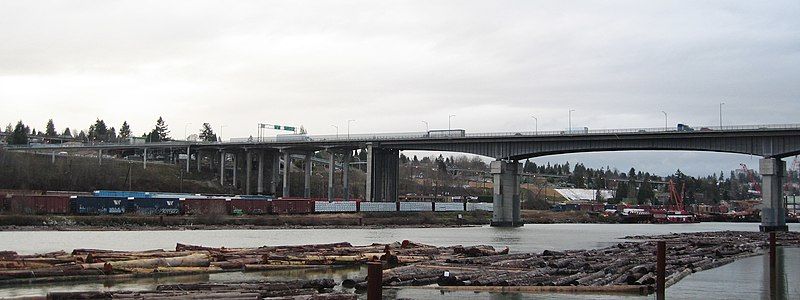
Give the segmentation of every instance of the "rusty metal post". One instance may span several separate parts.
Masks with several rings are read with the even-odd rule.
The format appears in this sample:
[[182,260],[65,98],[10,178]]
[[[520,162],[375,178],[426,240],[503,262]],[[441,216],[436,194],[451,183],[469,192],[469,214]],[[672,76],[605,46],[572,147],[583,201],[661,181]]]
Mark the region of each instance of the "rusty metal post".
[[776,248],[776,233],[777,232],[773,231],[769,233],[769,252],[770,258],[769,256],[770,270],[772,271],[775,269],[776,265],[776,255],[777,257]]
[[666,258],[666,241],[657,241],[657,260],[656,271],[657,275],[656,286],[656,295],[658,300],[665,300],[665,280]]
[[380,300],[382,297],[382,263],[378,261],[379,262],[368,262],[367,291],[367,300]]

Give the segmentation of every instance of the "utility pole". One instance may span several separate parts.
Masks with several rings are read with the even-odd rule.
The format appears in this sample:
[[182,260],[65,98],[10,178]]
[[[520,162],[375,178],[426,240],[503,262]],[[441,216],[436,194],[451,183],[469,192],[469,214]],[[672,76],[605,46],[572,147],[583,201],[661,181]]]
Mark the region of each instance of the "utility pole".
[[720,130],[722,130],[723,123],[722,122],[722,106],[726,103],[724,102],[720,102],[719,105],[719,122]]
[[220,125],[220,132],[219,139],[221,143],[223,141],[223,137],[222,139],[224,127],[226,127],[226,125],[222,124],[224,125]]
[[430,131],[429,129],[429,125],[427,121],[423,120],[421,122],[425,124],[426,128],[426,133]]
[[535,120],[535,134],[538,135],[538,118],[534,116],[530,116]]
[[356,121],[352,119],[351,119],[347,121],[347,139],[349,142],[350,138],[350,123]]
[[188,142],[188,131],[187,133],[188,126],[192,124],[193,123],[188,122],[186,124],[185,122],[184,133],[184,140],[187,140]]
[[666,112],[662,110],[661,112],[664,114],[665,120],[665,131],[669,130],[668,129],[668,116]]
[[[449,115],[448,118],[448,131],[452,130],[451,129],[451,118],[457,116],[455,115]],[[449,136],[449,133],[448,134]]]
[[337,125],[329,125],[335,128],[336,132],[336,138],[338,141],[339,135],[339,131],[337,130],[339,130]]

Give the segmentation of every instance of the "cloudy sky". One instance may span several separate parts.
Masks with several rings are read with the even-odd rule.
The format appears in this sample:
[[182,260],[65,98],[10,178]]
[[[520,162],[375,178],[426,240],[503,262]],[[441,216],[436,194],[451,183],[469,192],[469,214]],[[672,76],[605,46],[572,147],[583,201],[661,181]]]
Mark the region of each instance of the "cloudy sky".
[[[103,1],[0,1],[0,123],[5,124],[21,120],[40,130],[51,117],[58,128],[86,129],[97,117],[116,127],[127,119],[136,135],[150,129],[159,116],[163,116],[176,136],[182,136],[187,123],[191,134],[204,122],[211,122],[217,130],[224,124],[224,138],[256,135],[257,122],[305,126],[311,134],[334,134],[336,124],[343,133],[348,119],[353,119],[351,133],[424,131],[426,120],[432,129],[447,127],[448,115],[453,114],[452,126],[476,132],[534,130],[533,115],[537,117],[539,130],[562,130],[568,126],[568,111],[573,108],[572,126],[594,129],[664,126],[662,110],[668,113],[670,126],[676,123],[717,125],[721,101],[724,124],[797,123],[800,105],[800,1],[278,1]],[[630,153],[574,155],[537,159],[541,161],[581,160],[595,166],[638,167],[668,174],[678,167],[694,174],[733,169],[741,162],[755,163],[750,156],[700,153]]]

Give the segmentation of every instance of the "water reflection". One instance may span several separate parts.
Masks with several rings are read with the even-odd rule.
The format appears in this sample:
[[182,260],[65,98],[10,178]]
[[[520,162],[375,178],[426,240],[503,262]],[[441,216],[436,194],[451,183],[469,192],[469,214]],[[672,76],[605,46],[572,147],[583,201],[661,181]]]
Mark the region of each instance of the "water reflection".
[[785,264],[785,249],[781,247],[776,247],[775,264],[773,267],[771,263],[770,255],[763,255],[763,280],[764,278],[763,286],[766,287],[766,292],[762,294],[762,298],[768,298],[763,296],[769,296],[768,299],[789,299],[788,281]]

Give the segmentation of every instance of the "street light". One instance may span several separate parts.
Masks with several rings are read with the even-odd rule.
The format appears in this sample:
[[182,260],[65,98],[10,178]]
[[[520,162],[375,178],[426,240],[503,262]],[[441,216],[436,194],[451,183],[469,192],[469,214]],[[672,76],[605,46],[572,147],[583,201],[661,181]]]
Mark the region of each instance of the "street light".
[[223,140],[222,135],[223,137],[224,127],[226,127],[226,125],[222,124],[224,125],[220,125],[220,130],[219,139],[221,143]]
[[188,125],[190,125],[193,123],[189,122],[187,123],[185,123],[184,134],[184,140],[187,140],[188,142],[188,136],[187,131]]
[[572,109],[570,109],[569,111],[568,132],[570,134],[572,133],[571,118],[571,113],[576,110]]
[[720,130],[722,130],[723,123],[722,122],[722,106],[726,103],[724,102],[720,102],[719,105],[719,122]]
[[457,116],[455,115],[449,115],[448,118],[448,131],[452,130],[451,129],[451,118]]
[[426,133],[430,131],[429,129],[429,125],[428,122],[423,120],[424,121],[420,121],[423,122],[425,124],[426,128]]
[[338,126],[336,125],[329,125],[335,128],[336,130],[336,139],[338,139],[339,132],[338,131]]
[[535,120],[535,134],[539,135],[538,134],[538,118],[534,116],[530,116]]
[[352,119],[351,119],[347,121],[347,139],[349,142],[350,138],[350,123],[356,121]]
[[669,130],[668,129],[668,116],[666,112],[662,110],[661,112],[664,114],[665,120],[665,131]]

